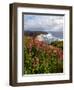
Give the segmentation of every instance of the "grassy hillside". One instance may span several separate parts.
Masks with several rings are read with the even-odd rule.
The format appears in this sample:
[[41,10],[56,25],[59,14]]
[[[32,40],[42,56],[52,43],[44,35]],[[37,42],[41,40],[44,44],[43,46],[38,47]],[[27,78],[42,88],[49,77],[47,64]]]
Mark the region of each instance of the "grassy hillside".
[[55,41],[50,44],[56,47],[61,48],[63,51],[63,41]]
[[25,37],[24,40],[24,74],[33,74],[48,73],[62,73],[63,71],[63,48],[62,50],[63,46],[63,42],[54,42],[50,45],[47,44],[41,41],[35,40],[34,38],[30,37]]

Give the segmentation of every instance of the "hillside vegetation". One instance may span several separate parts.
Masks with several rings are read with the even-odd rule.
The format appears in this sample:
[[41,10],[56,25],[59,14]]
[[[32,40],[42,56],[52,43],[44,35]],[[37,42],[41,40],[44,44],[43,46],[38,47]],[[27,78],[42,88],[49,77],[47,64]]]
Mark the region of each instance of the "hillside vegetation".
[[58,41],[54,42],[49,45],[48,44],[41,41],[39,41],[33,38],[34,37],[30,37],[26,36],[28,37],[24,37],[24,74],[34,74],[49,73],[62,73],[63,71],[63,41]]
[[50,44],[56,47],[61,48],[63,51],[63,41],[55,41]]

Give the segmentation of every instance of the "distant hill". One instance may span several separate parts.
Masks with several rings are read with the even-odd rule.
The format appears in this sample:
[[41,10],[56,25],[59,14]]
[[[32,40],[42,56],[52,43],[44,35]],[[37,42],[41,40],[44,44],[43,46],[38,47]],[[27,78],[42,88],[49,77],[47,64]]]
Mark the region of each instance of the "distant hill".
[[37,35],[44,34],[49,34],[47,32],[39,31],[24,31],[24,35],[27,36],[31,36],[36,37]]
[[45,34],[41,34],[36,37],[36,39],[40,40],[38,41],[43,41],[49,44],[50,44],[55,41],[63,41],[63,39],[58,38],[53,35],[50,33],[46,34],[45,36]]

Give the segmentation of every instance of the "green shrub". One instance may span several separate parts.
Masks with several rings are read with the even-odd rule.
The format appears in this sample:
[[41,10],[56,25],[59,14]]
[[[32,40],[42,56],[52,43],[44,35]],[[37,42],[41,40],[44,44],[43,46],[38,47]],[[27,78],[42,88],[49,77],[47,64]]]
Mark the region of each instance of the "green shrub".
[[63,41],[55,41],[50,44],[52,45],[62,49],[63,51]]
[[31,52],[30,53],[28,48],[24,48],[24,74],[33,74],[46,73],[59,73],[63,72],[63,60],[59,60],[57,55],[54,53],[51,54],[51,56],[49,56],[45,53],[42,51],[41,50],[37,51],[35,47],[33,47]]

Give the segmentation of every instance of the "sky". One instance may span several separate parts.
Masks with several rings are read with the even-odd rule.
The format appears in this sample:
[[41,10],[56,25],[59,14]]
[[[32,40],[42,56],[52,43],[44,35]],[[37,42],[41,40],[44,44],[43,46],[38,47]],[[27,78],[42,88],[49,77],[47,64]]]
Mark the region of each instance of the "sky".
[[31,15],[27,14],[29,15],[25,14],[24,15],[24,30],[31,31],[46,31],[59,32],[63,32],[64,22],[64,16],[48,15]]

